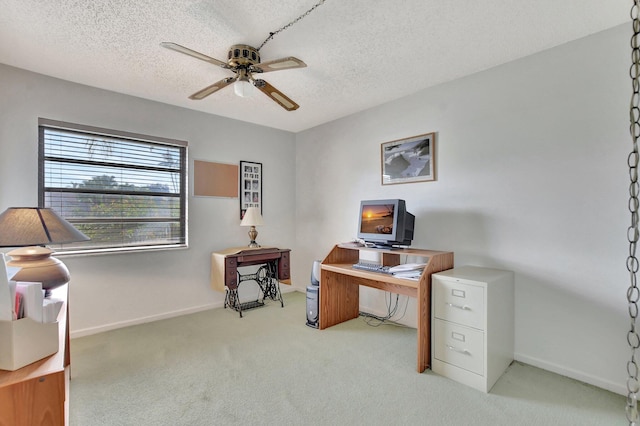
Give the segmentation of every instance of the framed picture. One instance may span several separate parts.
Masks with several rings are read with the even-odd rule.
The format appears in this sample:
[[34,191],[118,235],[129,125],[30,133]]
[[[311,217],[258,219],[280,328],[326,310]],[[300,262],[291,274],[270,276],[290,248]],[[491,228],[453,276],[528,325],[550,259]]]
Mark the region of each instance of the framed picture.
[[262,164],[260,163],[245,161],[240,161],[240,168],[239,172],[240,176],[239,194],[240,204],[240,218],[243,218],[248,207],[259,207],[261,215],[262,213]]
[[381,144],[381,169],[382,185],[406,183],[429,181],[435,181],[435,133],[429,133],[408,138],[386,142]]

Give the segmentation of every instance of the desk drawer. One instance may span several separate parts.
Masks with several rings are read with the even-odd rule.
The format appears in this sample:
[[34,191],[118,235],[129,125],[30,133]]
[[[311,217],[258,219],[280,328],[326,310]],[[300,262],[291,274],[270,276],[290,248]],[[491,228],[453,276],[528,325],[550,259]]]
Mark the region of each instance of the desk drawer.
[[438,319],[434,320],[434,357],[439,360],[459,367],[480,375],[484,375],[484,333],[478,330],[462,326]]
[[278,279],[282,280],[286,280],[290,279],[290,265],[289,252],[283,252],[278,262],[278,275],[279,273]]
[[236,258],[229,257],[225,259],[225,285],[230,289],[236,289],[238,285],[237,276],[237,268],[238,266]]
[[434,316],[438,318],[483,330],[485,314],[484,288],[480,286],[476,286],[443,279],[439,277],[434,277],[433,282],[434,306]]

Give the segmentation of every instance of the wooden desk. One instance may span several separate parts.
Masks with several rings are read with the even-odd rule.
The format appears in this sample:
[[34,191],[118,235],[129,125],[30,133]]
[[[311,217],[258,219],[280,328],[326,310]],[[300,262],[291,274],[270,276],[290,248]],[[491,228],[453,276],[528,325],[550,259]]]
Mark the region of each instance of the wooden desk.
[[[225,291],[225,307],[229,306],[240,313],[241,318],[243,308],[238,299],[238,289],[240,282],[251,279],[257,281],[263,293],[263,297],[269,297],[275,300],[279,300],[283,306],[282,298],[279,289],[279,282],[290,284],[290,249],[282,249],[270,247],[264,247],[254,248],[242,247],[240,248],[233,248],[212,254],[211,273],[211,284],[214,289],[220,291]],[[238,268],[253,265],[265,265],[265,267],[258,270],[257,274],[243,275],[238,272]],[[270,283],[271,279],[275,280],[275,283]]]
[[59,349],[57,353],[15,371],[8,371],[0,370],[0,425],[15,426],[47,425],[56,426],[68,424],[69,367],[70,363],[68,323],[68,284],[53,290],[53,298],[64,300],[58,319],[59,325]]
[[[319,307],[319,328],[324,329],[345,321],[359,317],[359,285],[362,285],[412,297],[417,298],[417,371],[421,373],[430,366],[431,300],[431,274],[453,268],[454,260],[453,252],[413,249],[371,249],[352,244],[340,244],[335,246],[322,262]],[[359,250],[371,250],[381,253],[383,265],[394,266],[400,264],[400,255],[428,257],[427,265],[418,281],[397,278],[391,275],[354,269],[351,266],[359,261]]]

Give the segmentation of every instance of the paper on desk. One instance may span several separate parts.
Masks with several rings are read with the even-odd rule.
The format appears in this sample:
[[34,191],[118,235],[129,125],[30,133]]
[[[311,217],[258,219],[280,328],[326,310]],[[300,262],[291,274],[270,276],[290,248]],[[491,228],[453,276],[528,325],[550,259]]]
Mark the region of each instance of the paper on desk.
[[406,264],[402,264],[389,268],[389,272],[394,273],[401,273],[406,272],[421,271],[425,268],[427,264],[425,263],[408,263]]
[[33,320],[41,323],[43,319],[43,296],[42,283],[36,282],[16,282],[16,292],[21,294],[23,298],[24,308],[24,316]]
[[5,321],[9,321],[13,320],[13,305],[12,301],[7,268],[6,266],[4,254],[0,252],[0,320]]
[[20,267],[13,266],[9,266],[5,263],[7,279],[10,281],[21,269]]
[[43,312],[43,316],[42,323],[52,323],[57,321],[58,315],[60,311],[63,304],[62,300],[50,298],[44,299]]

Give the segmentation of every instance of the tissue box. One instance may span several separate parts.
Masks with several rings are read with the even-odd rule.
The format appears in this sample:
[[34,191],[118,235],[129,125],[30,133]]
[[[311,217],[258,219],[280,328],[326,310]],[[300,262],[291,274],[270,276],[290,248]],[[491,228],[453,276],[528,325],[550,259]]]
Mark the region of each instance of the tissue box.
[[37,322],[28,317],[13,321],[0,321],[0,369],[5,370],[14,371],[55,353],[59,350],[59,343],[58,322],[52,323],[43,323]]

